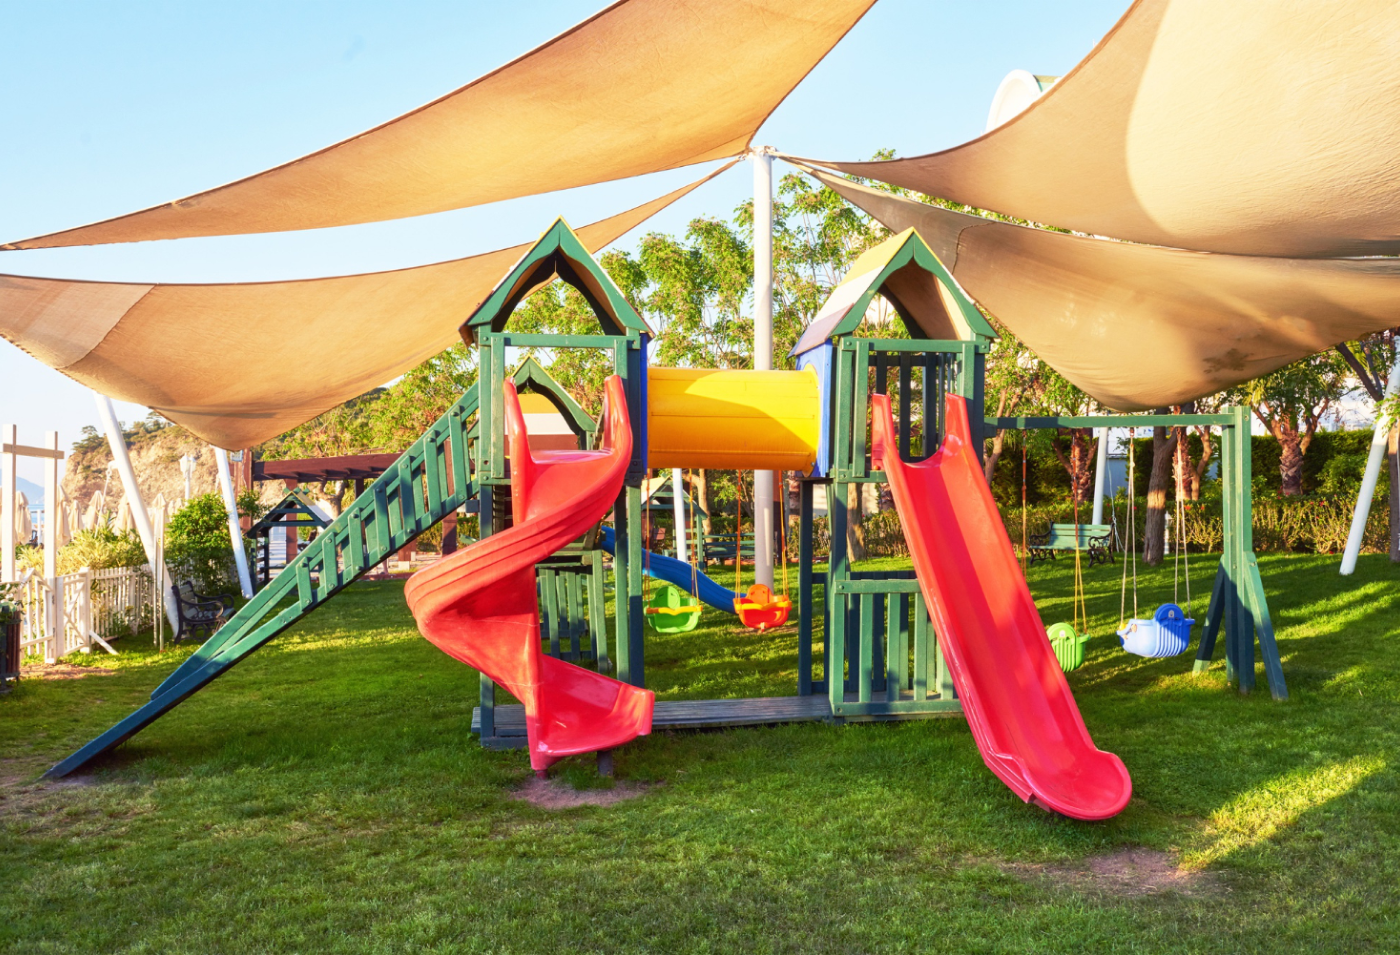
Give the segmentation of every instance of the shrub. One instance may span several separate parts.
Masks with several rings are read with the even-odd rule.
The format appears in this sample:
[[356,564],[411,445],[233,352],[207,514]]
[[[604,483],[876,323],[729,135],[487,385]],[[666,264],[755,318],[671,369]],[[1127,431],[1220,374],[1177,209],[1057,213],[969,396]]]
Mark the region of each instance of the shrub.
[[[210,493],[192,498],[170,518],[166,528],[166,561],[176,578],[190,578],[201,592],[222,592],[236,589],[237,584],[226,510],[219,494]],[[252,547],[245,541],[250,553]]]
[[73,573],[85,567],[95,570],[116,567],[140,566],[147,563],[145,551],[138,535],[133,531],[118,532],[109,528],[97,528],[80,531],[58,553],[58,573],[63,574]]

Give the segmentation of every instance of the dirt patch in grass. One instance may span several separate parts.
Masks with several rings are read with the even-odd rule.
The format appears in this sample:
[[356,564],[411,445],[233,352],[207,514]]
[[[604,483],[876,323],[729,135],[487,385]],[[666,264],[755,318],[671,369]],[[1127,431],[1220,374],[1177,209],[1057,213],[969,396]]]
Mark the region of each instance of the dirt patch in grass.
[[78,666],[62,664],[29,666],[21,668],[21,679],[27,679],[64,680],[79,679],[90,676],[111,675],[117,673],[115,669],[92,666]]
[[643,783],[616,782],[612,787],[579,790],[563,780],[531,778],[527,783],[512,794],[512,798],[523,801],[544,809],[557,810],[588,806],[606,806],[645,795],[652,787]]
[[1021,877],[1035,877],[1084,892],[1127,898],[1136,898],[1170,891],[1191,896],[1212,893],[1220,888],[1218,881],[1209,873],[1181,868],[1170,853],[1140,848],[1126,848],[1109,853],[1093,856],[1075,865],[1013,865],[1012,870]]

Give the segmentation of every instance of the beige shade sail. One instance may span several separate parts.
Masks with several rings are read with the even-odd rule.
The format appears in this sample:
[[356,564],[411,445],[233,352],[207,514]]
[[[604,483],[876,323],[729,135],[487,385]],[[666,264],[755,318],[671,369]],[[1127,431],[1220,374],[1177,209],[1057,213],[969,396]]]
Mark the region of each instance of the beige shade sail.
[[311,229],[415,216],[634,176],[740,154],[768,115],[862,16],[875,0],[619,0],[592,18],[499,69],[431,103],[366,132],[302,158],[221,187],[118,218],[2,246],[11,250]]
[[815,177],[892,230],[916,229],[963,289],[1047,363],[1107,407],[1124,412],[1173,405],[1222,390],[1358,336],[1393,326],[1400,320],[1400,259],[1304,259],[1198,253],[1066,234],[993,221],[864,187],[827,173],[809,169]]
[[[224,284],[121,284],[0,275],[0,336],[43,362],[109,397],[146,405],[217,446],[237,450],[267,440],[395,377],[460,340],[456,329],[534,243],[527,243],[471,257],[401,270],[300,281]],[[591,251],[599,250],[727,167],[648,203],[579,229],[579,240]]]
[[820,163],[859,177],[870,178],[1031,221],[1130,241],[1206,251],[1296,257],[1400,254],[1400,85],[1400,4],[1392,0],[1271,0],[1138,0],[1086,59],[1011,121],[966,144],[945,151],[886,162]]

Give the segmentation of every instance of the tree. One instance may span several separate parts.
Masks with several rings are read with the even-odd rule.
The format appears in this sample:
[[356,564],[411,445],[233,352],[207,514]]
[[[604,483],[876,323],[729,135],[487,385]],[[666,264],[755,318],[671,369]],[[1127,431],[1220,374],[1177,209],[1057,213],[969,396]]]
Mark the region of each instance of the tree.
[[1252,407],[1256,417],[1278,441],[1280,446],[1280,472],[1282,495],[1295,496],[1302,494],[1303,458],[1323,417],[1349,389],[1350,369],[1344,360],[1333,351],[1311,356],[1239,386],[1236,393]]
[[418,365],[381,393],[368,408],[367,420],[370,444],[382,450],[400,452],[406,449],[446,412],[477,381],[476,352],[461,343],[456,344]]

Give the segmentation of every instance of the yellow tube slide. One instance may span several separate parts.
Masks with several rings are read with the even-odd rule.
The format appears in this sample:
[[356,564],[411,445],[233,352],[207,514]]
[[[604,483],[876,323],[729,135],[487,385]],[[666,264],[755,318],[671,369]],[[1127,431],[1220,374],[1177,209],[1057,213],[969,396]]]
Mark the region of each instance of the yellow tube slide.
[[664,368],[651,367],[648,380],[648,466],[655,468],[677,467],[752,470],[810,470],[816,461],[820,431],[820,400],[818,379],[815,370],[769,371]]

